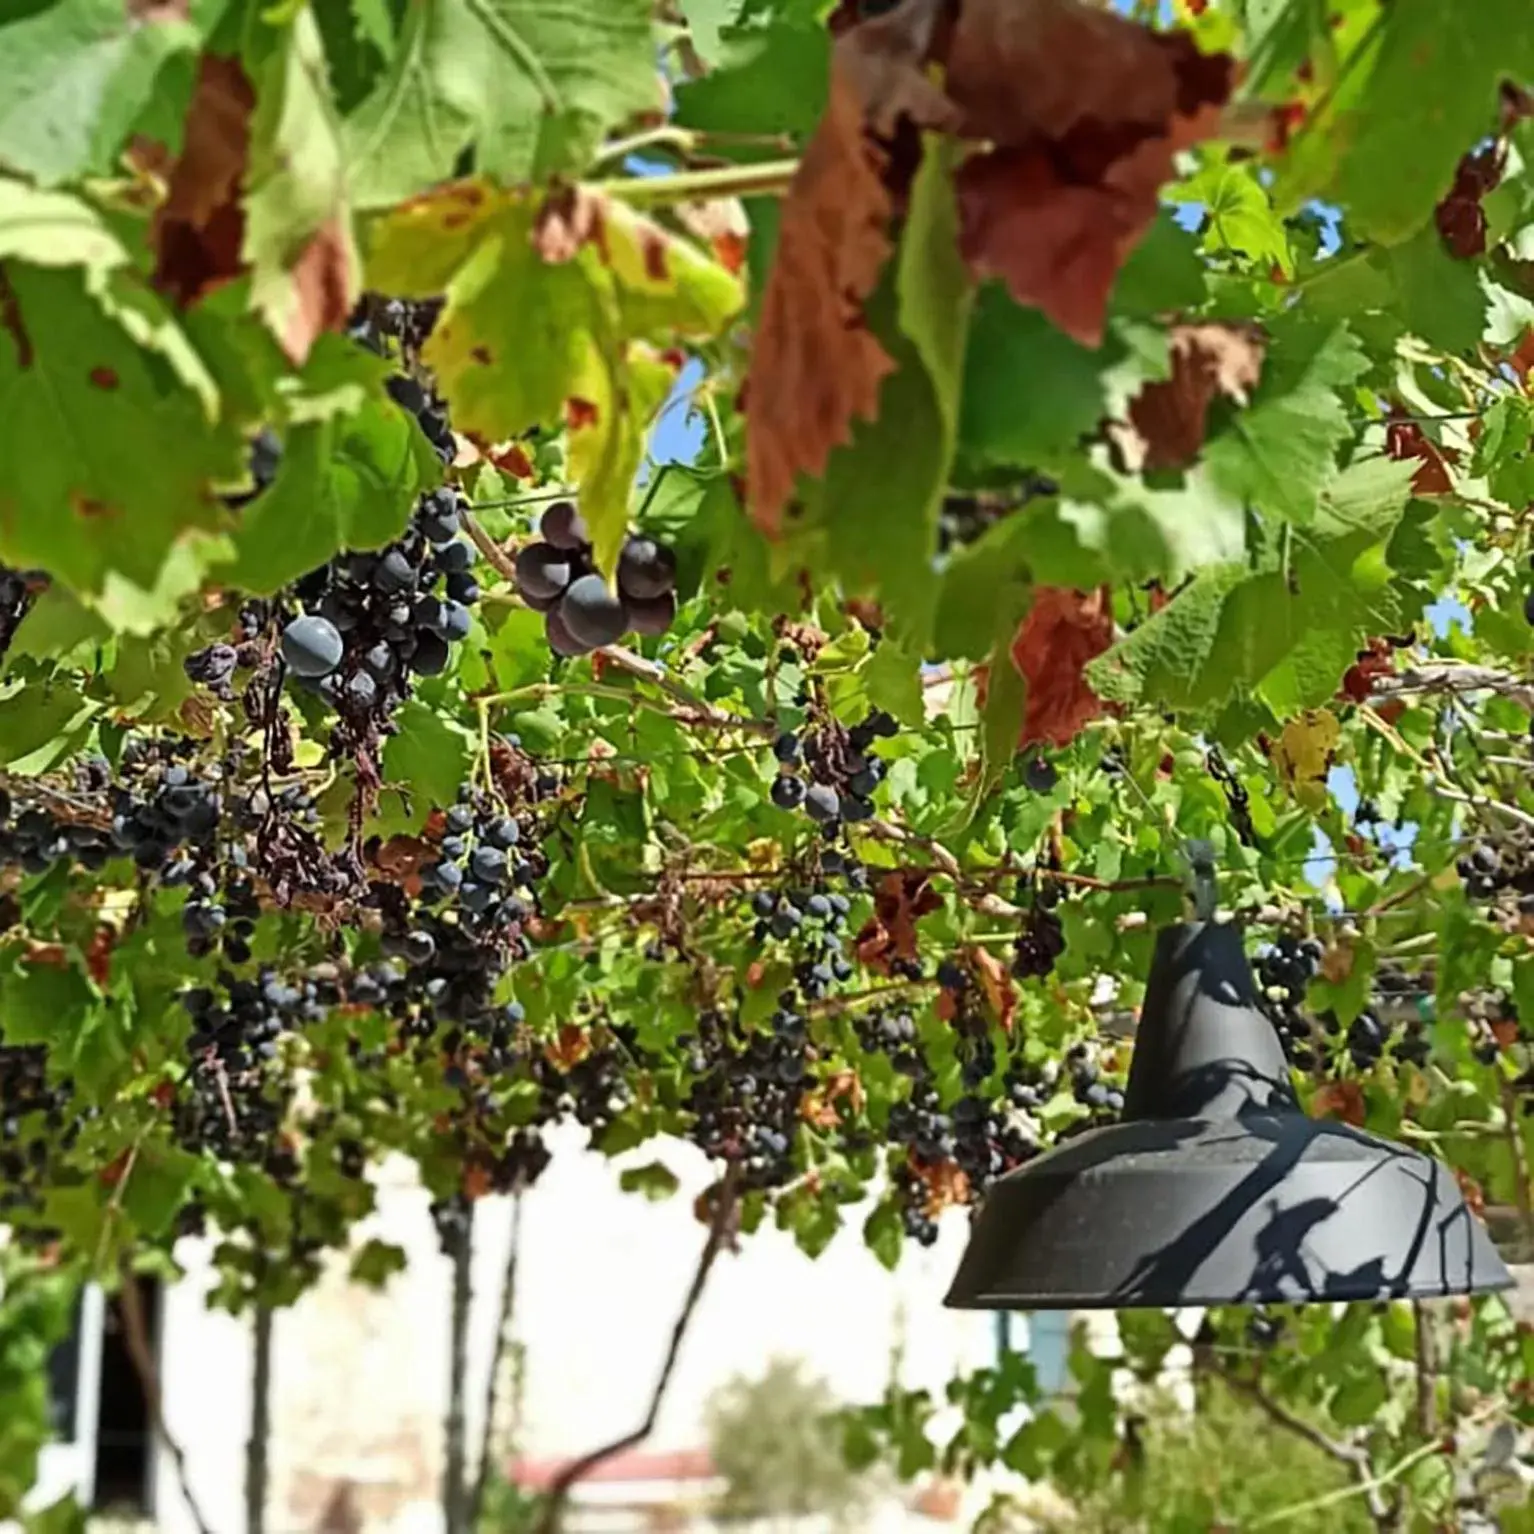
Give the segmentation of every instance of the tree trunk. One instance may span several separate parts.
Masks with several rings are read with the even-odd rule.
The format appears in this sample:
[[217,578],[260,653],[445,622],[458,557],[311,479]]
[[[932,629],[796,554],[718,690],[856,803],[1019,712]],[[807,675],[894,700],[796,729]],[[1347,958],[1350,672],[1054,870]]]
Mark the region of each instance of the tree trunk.
[[255,1306],[253,1322],[253,1366],[250,1431],[247,1444],[244,1493],[246,1534],[265,1534],[265,1519],[269,1474],[268,1452],[271,1426],[271,1372],[274,1310],[264,1302]]
[[495,1463],[502,1446],[496,1419],[499,1412],[499,1386],[513,1327],[520,1246],[522,1193],[519,1188],[511,1197],[508,1255],[503,1276],[496,1335],[493,1342],[486,1387],[480,1451],[468,1508],[468,1527],[472,1530],[479,1526],[492,1470],[499,1470]]
[[450,1385],[445,1428],[446,1443],[443,1496],[445,1534],[469,1534],[469,1503],[467,1477],[466,1404],[469,1324],[472,1299],[473,1203],[467,1205],[465,1220],[453,1251],[453,1280],[451,1322]]

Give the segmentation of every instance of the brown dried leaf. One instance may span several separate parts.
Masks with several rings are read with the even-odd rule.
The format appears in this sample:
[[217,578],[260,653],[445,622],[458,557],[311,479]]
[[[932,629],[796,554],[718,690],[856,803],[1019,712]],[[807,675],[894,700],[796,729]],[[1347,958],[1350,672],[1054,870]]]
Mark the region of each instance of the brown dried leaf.
[[151,224],[151,243],[157,255],[153,283],[185,307],[240,272],[245,218],[238,199],[249,148],[249,123],[255,102],[254,89],[238,60],[203,54],[185,125],[184,147],[170,174],[167,197]]
[[917,958],[917,923],[920,917],[941,907],[941,897],[931,888],[928,875],[921,871],[905,870],[888,873],[880,881],[875,890],[875,913],[860,931],[856,939],[857,955],[862,962],[881,973],[889,973],[892,962],[897,959],[913,960]]
[[279,340],[284,352],[296,366],[303,364],[316,338],[324,333],[343,329],[353,306],[354,259],[343,219],[333,215],[310,236],[288,273],[293,292]]
[[746,389],[748,508],[753,521],[768,537],[778,535],[797,475],[821,473],[834,447],[849,442],[854,421],[876,417],[880,385],[894,364],[867,327],[864,308],[894,247],[889,232],[903,181],[915,169],[907,154],[894,161],[888,143],[904,125],[947,129],[957,125],[953,105],[923,73],[939,7],[935,0],[908,0],[892,12],[848,27],[834,44],[828,105],[783,202],[777,250],[765,289]]
[[1332,985],[1342,985],[1352,972],[1355,958],[1354,950],[1350,943],[1343,941],[1330,944],[1323,953],[1319,967],[1322,978]]
[[737,197],[681,202],[673,209],[677,218],[687,232],[710,248],[721,265],[732,274],[739,274],[745,271],[750,227],[743,203]]
[[1018,997],[1010,970],[997,956],[987,949],[975,945],[968,950],[968,957],[988,1003],[1002,1029],[1010,1034],[1015,1019]]
[[1064,587],[1036,587],[1033,604],[1020,626],[1010,648],[1011,661],[1027,684],[1020,748],[1035,744],[1069,745],[1085,724],[1103,712],[1103,703],[1086,683],[1084,674],[1087,664],[1110,647],[1113,637],[1110,591],[1106,586],[1090,594]]
[[880,385],[894,364],[866,325],[863,306],[893,248],[887,230],[894,206],[881,178],[885,157],[866,140],[862,108],[846,70],[834,63],[827,113],[807,148],[783,206],[777,251],[765,290],[746,390],[748,505],[753,522],[768,536],[777,535],[798,474],[822,472],[833,448],[849,441],[854,420],[875,418]]
[[1122,263],[1155,218],[1160,186],[1172,177],[1176,152],[1216,133],[1236,75],[1227,55],[1203,55],[1187,34],[1157,32],[1079,0],[964,0],[946,58],[945,88],[962,113],[963,136],[995,146],[968,161],[958,174],[962,248],[976,275],[1002,278],[1017,301],[1039,308],[1063,331],[1089,346],[1100,342],[1109,294]]
[[1205,439],[1208,409],[1218,395],[1244,404],[1260,378],[1265,343],[1254,326],[1212,323],[1174,326],[1170,332],[1171,378],[1145,385],[1129,406],[1130,427],[1115,426],[1113,436],[1131,472],[1180,468],[1194,462]]
[[1312,1101],[1313,1116],[1338,1120],[1356,1127],[1362,1127],[1366,1117],[1366,1106],[1362,1089],[1356,1081],[1332,1081],[1323,1084],[1317,1091]]

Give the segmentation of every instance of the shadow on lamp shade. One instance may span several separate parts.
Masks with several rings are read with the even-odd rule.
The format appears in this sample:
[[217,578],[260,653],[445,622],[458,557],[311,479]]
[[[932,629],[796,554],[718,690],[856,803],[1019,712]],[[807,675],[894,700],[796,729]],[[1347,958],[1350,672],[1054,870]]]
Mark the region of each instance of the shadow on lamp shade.
[[993,1185],[972,1226],[969,1244],[945,1302],[949,1307],[980,1309],[1093,1309],[1424,1298],[1511,1287],[1511,1276],[1447,1166],[1419,1152],[1340,1123],[1311,1120],[1300,1110],[1277,1034],[1259,1007],[1238,929],[1233,923],[1175,925],[1159,933],[1120,1124],[1083,1133]]

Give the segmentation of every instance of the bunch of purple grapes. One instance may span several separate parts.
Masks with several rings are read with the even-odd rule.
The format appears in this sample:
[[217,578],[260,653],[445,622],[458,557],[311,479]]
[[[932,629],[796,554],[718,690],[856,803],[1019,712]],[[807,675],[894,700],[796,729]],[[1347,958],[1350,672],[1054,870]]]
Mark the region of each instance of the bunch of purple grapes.
[[369,721],[385,731],[393,709],[409,695],[411,675],[434,676],[446,668],[453,644],[467,637],[480,590],[473,571],[476,556],[472,544],[458,536],[462,525],[460,495],[448,486],[424,495],[403,538],[382,551],[343,555],[299,581],[294,591],[307,611],[287,623],[281,635],[281,656],[299,685],[318,694],[358,731]]
[[587,528],[573,501],[556,501],[545,510],[540,523],[541,540],[525,546],[516,558],[516,585],[521,599],[544,616],[548,643],[558,656],[575,657],[614,643],[627,631],[649,636],[664,634],[676,617],[676,561],[672,552],[644,535],[629,535],[620,556],[615,592],[595,569]]

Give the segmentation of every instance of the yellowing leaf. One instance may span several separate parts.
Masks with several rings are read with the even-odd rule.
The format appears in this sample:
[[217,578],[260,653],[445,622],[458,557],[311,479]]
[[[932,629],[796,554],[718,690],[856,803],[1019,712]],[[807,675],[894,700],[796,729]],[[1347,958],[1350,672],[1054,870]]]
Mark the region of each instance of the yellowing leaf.
[[621,547],[632,480],[639,466],[647,427],[669,391],[672,371],[650,348],[717,334],[744,305],[744,292],[737,278],[698,249],[628,207],[577,187],[544,199],[526,189],[507,191],[478,180],[456,183],[400,206],[377,226],[369,252],[368,281],[381,290],[408,296],[444,295],[444,310],[424,350],[460,432],[482,445],[515,439],[536,425],[565,424],[569,430],[568,461],[601,568],[611,573]]
[[1332,754],[1340,737],[1340,727],[1336,718],[1328,709],[1308,710],[1290,720],[1284,727],[1274,751],[1275,764],[1282,780],[1298,800],[1308,808],[1318,808],[1325,802],[1326,780]]

